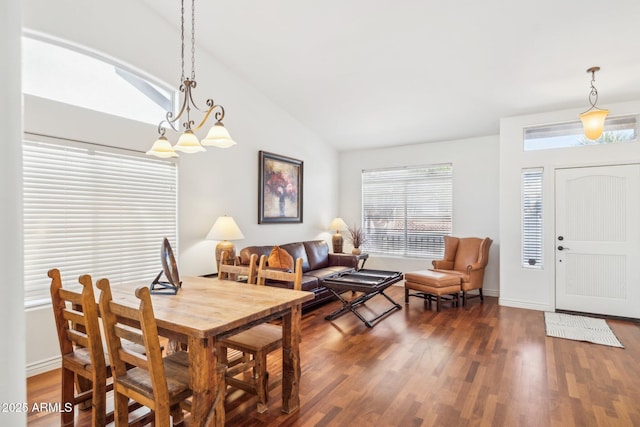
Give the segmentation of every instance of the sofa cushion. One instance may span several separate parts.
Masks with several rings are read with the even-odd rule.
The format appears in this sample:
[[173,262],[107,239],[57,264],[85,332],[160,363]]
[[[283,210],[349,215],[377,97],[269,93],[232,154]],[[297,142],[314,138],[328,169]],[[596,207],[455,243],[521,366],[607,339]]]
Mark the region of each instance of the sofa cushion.
[[278,246],[274,246],[268,258],[268,266],[276,268],[282,268],[293,271],[294,267],[294,259],[287,251],[283,249]]
[[323,240],[319,240],[317,241],[307,241],[303,242],[307,255],[309,262],[309,266],[310,270],[314,270],[327,267],[329,266],[329,248],[327,242]]
[[279,246],[288,252],[292,256],[295,261],[298,258],[302,258],[302,269],[304,273],[310,270],[309,262],[305,248],[302,242],[295,243],[290,243]]
[[[304,275],[302,279],[302,284],[301,289],[304,291],[313,292],[317,290],[320,285],[318,278],[312,276],[308,276]],[[268,279],[265,284],[268,286],[280,287],[282,288],[293,289],[293,282],[277,281]]]
[[272,250],[273,246],[249,246],[242,249],[239,256],[240,260],[240,264],[245,265],[249,265],[251,255],[255,253],[258,255],[258,263],[261,255],[269,256]]

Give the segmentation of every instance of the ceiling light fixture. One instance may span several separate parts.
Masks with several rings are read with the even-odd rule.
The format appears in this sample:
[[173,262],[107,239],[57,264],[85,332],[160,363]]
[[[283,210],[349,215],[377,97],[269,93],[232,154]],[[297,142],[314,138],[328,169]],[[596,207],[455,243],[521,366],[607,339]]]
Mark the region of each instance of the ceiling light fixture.
[[[181,84],[179,88],[184,97],[178,114],[174,117],[172,111],[167,112],[165,119],[160,122],[158,126],[159,137],[154,143],[152,147],[146,154],[163,158],[178,157],[176,151],[191,153],[206,151],[203,146],[213,146],[221,148],[227,148],[237,144],[231,138],[222,122],[225,112],[221,105],[216,105],[213,99],[206,99],[207,110],[198,108],[192,97],[192,89],[197,86],[195,78],[195,0],[192,0],[191,11],[191,77],[185,77],[185,55],[184,0],[181,0]],[[165,134],[167,125],[176,132],[180,131],[180,120],[185,113],[186,119],[183,124],[184,131],[175,146],[172,146]],[[216,121],[201,144],[194,132],[199,130],[213,112]],[[192,108],[206,114],[198,126],[192,127],[195,123],[190,116]]]
[[582,122],[585,136],[591,140],[597,140],[602,135],[603,131],[605,118],[607,117],[609,111],[597,108],[596,105],[598,98],[598,92],[594,85],[595,79],[595,72],[599,71],[600,67],[595,66],[588,69],[587,72],[592,74],[591,85],[591,89],[589,95],[589,101],[591,105],[590,109],[580,114],[580,118]]

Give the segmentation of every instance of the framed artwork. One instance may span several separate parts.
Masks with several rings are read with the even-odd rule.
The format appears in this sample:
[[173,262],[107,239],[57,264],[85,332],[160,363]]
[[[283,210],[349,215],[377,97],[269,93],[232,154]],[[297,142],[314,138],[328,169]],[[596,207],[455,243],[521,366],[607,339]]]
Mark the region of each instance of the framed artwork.
[[271,153],[260,151],[259,158],[258,223],[303,223],[303,161]]

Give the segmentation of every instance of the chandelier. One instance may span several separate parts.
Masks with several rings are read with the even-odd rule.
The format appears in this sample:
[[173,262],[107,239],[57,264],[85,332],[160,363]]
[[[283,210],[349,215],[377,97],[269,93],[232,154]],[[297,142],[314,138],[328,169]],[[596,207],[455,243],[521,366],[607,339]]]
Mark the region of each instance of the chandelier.
[[588,69],[587,72],[592,74],[591,85],[589,96],[589,102],[592,106],[588,110],[580,114],[580,118],[582,122],[585,136],[591,140],[597,140],[603,133],[605,119],[609,111],[597,108],[596,105],[598,98],[598,92],[594,85],[595,81],[595,72],[599,71],[600,67],[595,66]]
[[[185,19],[184,0],[181,0],[181,82],[179,90],[182,94],[182,102],[178,113],[174,116],[172,111],[167,112],[165,118],[158,125],[159,136],[151,148],[146,154],[163,158],[178,157],[177,151],[188,153],[193,153],[206,151],[203,146],[212,146],[222,148],[227,148],[237,144],[231,138],[222,122],[225,113],[223,107],[217,104],[211,99],[206,100],[207,109],[201,109],[195,103],[192,96],[192,91],[197,85],[195,77],[195,0],[192,0],[191,11],[191,77],[185,77]],[[205,123],[212,114],[216,121],[204,139],[200,142],[194,133],[203,127]],[[176,132],[180,132],[180,120],[184,116],[182,126],[185,130],[173,147],[165,134],[168,127]],[[202,120],[195,128],[195,121],[191,119],[191,110],[197,110],[204,113]]]

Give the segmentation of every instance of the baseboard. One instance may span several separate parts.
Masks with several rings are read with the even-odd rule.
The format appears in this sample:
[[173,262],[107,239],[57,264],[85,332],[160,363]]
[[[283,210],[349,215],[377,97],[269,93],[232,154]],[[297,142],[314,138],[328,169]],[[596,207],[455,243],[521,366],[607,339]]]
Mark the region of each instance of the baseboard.
[[[484,296],[495,297],[499,297],[500,295],[499,291],[500,290],[483,288],[483,294]],[[401,281],[396,283],[391,286],[404,287],[405,280],[404,282],[404,280]],[[468,291],[472,294],[477,294],[477,290],[471,290],[473,291]]]
[[61,367],[61,356],[56,356],[49,359],[46,359],[38,362],[32,363],[27,365],[26,370],[26,376],[29,377],[47,372]]
[[533,310],[542,311],[549,311],[553,312],[555,310],[553,306],[542,304],[538,304],[519,300],[515,300],[500,298],[499,301],[499,305],[503,306]]

